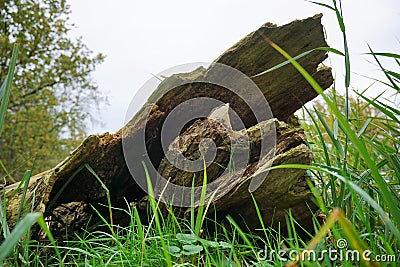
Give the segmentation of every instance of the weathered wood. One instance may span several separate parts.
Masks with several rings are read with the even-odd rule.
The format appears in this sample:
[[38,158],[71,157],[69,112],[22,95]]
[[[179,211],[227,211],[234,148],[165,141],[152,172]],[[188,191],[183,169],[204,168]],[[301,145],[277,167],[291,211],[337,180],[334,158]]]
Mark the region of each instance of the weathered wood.
[[[201,156],[198,147],[202,138],[210,138],[216,141],[218,152],[213,163],[207,169],[207,175],[208,183],[220,179],[219,189],[212,189],[213,195],[209,200],[213,202],[209,210],[212,215],[217,209],[219,218],[223,218],[229,214],[243,227],[251,229],[257,229],[261,227],[251,194],[249,192],[249,185],[252,179],[256,177],[266,178],[253,193],[254,199],[258,204],[264,224],[268,226],[285,225],[285,216],[290,208],[294,218],[303,223],[306,228],[311,226],[310,212],[317,209],[311,199],[312,195],[306,183],[307,176],[302,169],[281,169],[273,170],[268,173],[264,172],[264,168],[285,164],[310,164],[313,158],[311,151],[307,147],[304,133],[294,116],[289,124],[274,119],[262,122],[252,127],[241,131],[232,138],[220,124],[207,120],[198,121],[173,141],[167,154],[176,155],[181,152],[193,160]],[[201,186],[203,179],[203,170],[195,173],[182,170],[176,167],[164,157],[159,168],[159,173],[164,177],[170,177],[170,183],[191,187],[193,181],[194,186]],[[228,165],[232,139],[237,145],[236,149],[240,151],[241,144],[240,139],[244,134],[248,134],[251,149],[249,163],[230,171],[219,177],[225,168],[220,167]],[[268,138],[272,133],[276,130],[277,139],[276,146],[260,160],[260,143],[263,138]],[[175,214],[188,215],[191,209],[175,208]],[[161,184],[156,190],[162,195],[165,184]],[[187,198],[181,201],[190,201],[191,193],[183,196]],[[198,188],[196,194],[200,195],[203,188]],[[146,196],[140,206],[146,201]]]
[[[68,157],[54,168],[31,178],[26,199],[26,207],[30,207],[34,200],[33,210],[45,213],[48,219],[59,215],[74,214],[73,210],[62,209],[63,205],[79,207],[78,221],[81,223],[94,214],[88,206],[92,205],[101,210],[99,203],[106,204],[106,193],[93,175],[85,166],[90,166],[110,191],[112,204],[116,207],[125,207],[127,202],[139,202],[146,194],[138,185],[131,175],[145,179],[141,160],[156,167],[167,168],[162,162],[164,154],[160,146],[160,130],[165,119],[174,107],[190,99],[206,96],[227,103],[238,113],[248,131],[258,123],[248,107],[237,96],[222,88],[194,82],[198,78],[204,79],[213,73],[208,69],[200,68],[191,73],[174,75],[162,82],[140,111],[136,114],[128,124],[115,134],[91,135]],[[234,67],[248,76],[252,76],[283,62],[284,58],[265,42],[266,37],[278,44],[290,54],[294,56],[317,47],[326,46],[321,21],[321,14],[316,16],[279,27],[267,24],[244,38],[221,55],[215,62]],[[256,199],[260,201],[260,208],[267,221],[271,219],[268,214],[274,211],[274,222],[283,222],[283,215],[288,208],[292,209],[300,219],[309,218],[305,211],[306,204],[310,199],[310,193],[304,183],[304,172],[297,170],[275,170],[270,172],[260,189],[255,192]],[[314,98],[317,94],[289,63],[288,65],[252,79],[258,86],[267,100],[275,117],[282,121],[287,121],[290,116],[305,103]],[[310,163],[312,156],[304,144],[304,137],[297,141],[300,131],[297,126],[291,128],[282,122],[274,121],[280,127],[287,129],[291,133],[287,136],[281,132],[276,155],[273,159],[273,164],[288,163]],[[238,209],[245,206],[246,212],[254,212],[247,208],[251,205],[247,186],[239,187],[240,182],[227,177],[225,181],[236,185],[214,205],[221,215],[229,213],[233,208]],[[326,57],[326,52],[317,50],[298,60],[302,65],[320,84],[324,89],[330,86],[333,81],[330,68],[318,67]],[[146,127],[146,145],[148,158],[142,155],[143,150],[134,151],[137,165],[129,171],[122,152],[122,139],[142,139],[141,131]],[[15,222],[22,195],[16,184],[5,188],[8,197],[7,216],[9,224]],[[166,93],[164,88],[181,81],[189,82]],[[268,183],[275,189],[276,195],[269,188]],[[63,222],[70,225],[73,220],[69,219]],[[252,174],[249,170],[246,177],[250,178]],[[243,208],[242,216],[248,217]],[[252,169],[251,162],[247,169]],[[249,222],[255,227],[255,222]],[[283,174],[291,176],[285,178]]]

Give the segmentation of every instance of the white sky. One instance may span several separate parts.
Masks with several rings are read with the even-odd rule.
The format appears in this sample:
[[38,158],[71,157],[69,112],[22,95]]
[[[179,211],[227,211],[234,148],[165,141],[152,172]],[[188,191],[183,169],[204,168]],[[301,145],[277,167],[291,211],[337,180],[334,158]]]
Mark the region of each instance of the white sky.
[[[126,110],[135,93],[151,76],[173,66],[193,62],[210,62],[243,37],[266,22],[271,22],[280,25],[288,23],[296,19],[302,19],[318,13],[324,13],[322,22],[326,29],[328,44],[336,49],[343,50],[342,36],[333,11],[302,0],[254,0],[250,1],[228,0],[179,1],[131,0],[68,0],[72,11],[71,20],[77,27],[70,32],[73,37],[83,36],[83,41],[94,51],[107,55],[105,62],[98,67],[93,76],[101,90],[109,96],[110,105],[98,112],[93,110],[93,115],[104,121],[103,125],[95,124],[90,126],[90,133],[114,132],[123,126]],[[367,43],[377,52],[389,52],[400,53],[400,0],[343,0],[342,6],[350,50],[353,75],[352,80],[352,88],[362,90],[373,82],[357,75],[360,74],[381,78],[377,65],[368,62],[372,58],[362,54],[368,51]],[[327,64],[333,67],[338,86],[343,88],[344,63],[338,55],[331,55]],[[373,93],[381,91],[383,87],[376,85]],[[330,0],[320,0],[327,4],[331,4]]]

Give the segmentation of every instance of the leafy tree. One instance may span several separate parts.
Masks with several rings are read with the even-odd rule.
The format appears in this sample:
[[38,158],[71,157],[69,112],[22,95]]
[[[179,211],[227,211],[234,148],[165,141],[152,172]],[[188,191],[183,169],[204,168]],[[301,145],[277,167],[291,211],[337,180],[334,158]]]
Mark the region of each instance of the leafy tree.
[[0,139],[0,174],[2,178],[8,172],[7,180],[11,181],[20,179],[22,171],[28,168],[33,168],[37,173],[53,166],[69,153],[79,142],[85,134],[87,121],[93,108],[99,108],[99,103],[105,103],[106,99],[99,91],[95,83],[91,78],[91,74],[97,65],[102,62],[104,58],[102,54],[95,54],[79,39],[72,39],[67,35],[72,26],[69,20],[70,9],[65,0],[1,0],[0,5],[0,82],[5,79],[8,64],[14,43],[20,43],[20,51],[3,133]]

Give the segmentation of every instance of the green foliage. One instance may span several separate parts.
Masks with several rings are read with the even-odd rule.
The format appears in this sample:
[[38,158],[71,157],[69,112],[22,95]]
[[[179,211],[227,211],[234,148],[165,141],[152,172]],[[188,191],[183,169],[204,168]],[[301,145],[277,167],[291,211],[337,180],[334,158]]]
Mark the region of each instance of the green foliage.
[[[68,22],[69,8],[65,0],[47,1],[26,0],[22,1],[6,0],[0,2],[0,15],[1,19],[0,30],[0,81],[6,78],[7,63],[11,56],[12,47],[15,42],[21,44],[13,86],[11,92],[6,121],[0,141],[0,158],[10,172],[9,181],[20,180],[23,174],[22,170],[33,167],[36,172],[44,170],[59,162],[72,148],[76,146],[84,135],[90,110],[97,107],[105,99],[99,92],[90,75],[98,64],[102,62],[104,57],[100,54],[94,55],[86,46],[81,39],[73,40],[67,35],[72,25]],[[0,171],[1,176],[7,173],[3,167]]]
[[[369,143],[371,141],[383,143],[387,146],[395,148],[397,141],[400,137],[398,129],[399,123],[395,113],[389,110],[391,103],[383,103],[376,99],[371,99],[360,93],[356,92],[354,97],[350,95],[348,99],[349,113],[349,121],[351,122],[352,130],[360,137],[368,138],[367,146],[369,152],[375,152]],[[318,143],[323,139],[324,145],[330,148],[336,148],[333,150],[325,150],[328,152],[330,161],[340,161],[340,155],[344,155],[343,145],[346,141],[346,135],[338,127],[338,122],[329,106],[320,100],[316,100],[312,102],[314,108],[306,112],[304,123],[308,123],[304,127],[309,130],[308,135],[310,144],[312,148],[319,148]],[[333,101],[340,111],[344,114],[346,101],[344,96],[337,93],[334,89],[327,95]],[[353,164],[359,164],[359,154],[356,146],[348,145],[347,163]],[[315,127],[324,131],[321,140]],[[318,158],[315,162],[322,162],[326,160],[322,158]],[[324,155],[321,153],[315,153],[317,157]]]
[[[48,227],[47,226],[42,214],[38,213],[27,213],[21,221],[20,217],[26,213],[23,210],[25,203],[25,199],[31,171],[27,170],[19,186],[19,188],[24,184],[25,186],[22,193],[22,198],[17,216],[17,222],[12,232],[10,232],[6,217],[7,198],[4,195],[4,204],[0,199],[0,214],[1,232],[4,238],[4,242],[0,246],[0,265],[3,266],[3,263],[8,256],[14,251],[14,259],[23,258],[23,257],[18,251],[18,244],[22,243],[25,248],[28,241],[29,243],[29,238],[28,233],[33,224],[37,222],[52,243],[56,245],[55,241]],[[0,89],[0,134],[4,123],[4,120],[14,74],[15,67],[18,55],[18,45],[14,45],[11,58],[10,64],[7,75]],[[59,260],[61,257],[58,248],[54,247]]]
[[[0,88],[0,137],[2,130],[4,124],[4,120],[6,115],[7,106],[13,78],[18,52],[18,45],[16,45],[13,50],[10,64],[7,75],[5,79]],[[9,228],[6,221],[6,205],[0,205],[0,215],[2,230],[3,235],[6,237],[10,232]]]
[[[15,249],[22,238],[23,239],[27,239],[27,234],[34,223],[38,223],[47,235],[53,244],[55,245],[55,241],[45,222],[42,214],[38,213],[28,213],[22,220],[18,222],[11,233],[6,237],[5,241],[1,244],[0,249],[0,265],[4,266],[3,265],[4,260],[14,251],[17,259],[18,257],[18,253]],[[59,259],[61,258],[57,246],[54,247]]]
[[[344,97],[339,96],[333,91],[332,95],[325,94],[312,77],[288,54],[275,44],[271,44],[284,56],[290,61],[324,99],[324,104],[316,102],[317,107],[312,111],[307,110],[310,126],[308,123],[304,125],[307,130],[309,144],[317,156],[315,166],[286,165],[275,168],[301,168],[308,169],[310,174],[318,182],[314,189],[315,194],[322,211],[327,215],[332,210],[330,218],[313,239],[309,247],[315,249],[325,234],[329,233],[325,227],[330,224],[335,238],[345,237],[349,241],[352,248],[361,252],[367,250],[366,243],[372,251],[372,258],[378,255],[390,255],[398,257],[395,253],[400,247],[400,202],[399,193],[400,189],[398,163],[400,143],[399,134],[399,110],[393,103],[383,103],[379,97],[374,99],[368,97],[364,93],[357,93],[356,99],[350,97],[348,93],[350,74],[350,66],[342,13],[333,0],[334,7],[329,7],[336,12],[344,37],[346,74],[345,87],[346,93]],[[398,55],[390,53],[373,53],[369,46],[372,55],[390,82],[385,84],[398,92],[397,84],[399,81],[396,77],[398,72],[386,70],[379,61],[378,56],[389,56],[396,60]],[[379,266],[378,262],[363,262],[367,266]],[[292,266],[297,266],[301,260],[294,261]],[[339,207],[344,213],[339,212],[335,207]],[[338,219],[339,225],[333,223]],[[392,261],[392,267],[396,262]]]

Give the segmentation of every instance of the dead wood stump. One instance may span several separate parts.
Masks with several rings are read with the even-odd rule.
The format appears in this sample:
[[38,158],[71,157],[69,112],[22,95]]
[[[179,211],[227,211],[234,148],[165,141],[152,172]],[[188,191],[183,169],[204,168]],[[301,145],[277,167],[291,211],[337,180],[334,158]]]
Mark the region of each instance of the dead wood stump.
[[[161,145],[161,132],[163,124],[169,114],[179,105],[191,99],[206,97],[229,104],[243,124],[242,129],[233,129],[235,137],[217,122],[204,119],[193,121],[185,127],[176,139],[172,140],[166,154],[174,156],[178,147],[188,158],[199,158],[200,140],[204,137],[214,139],[217,149],[216,160],[207,167],[209,181],[221,180],[216,196],[220,197],[211,204],[221,218],[229,214],[240,223],[253,230],[260,226],[248,187],[253,179],[263,175],[263,167],[289,163],[311,164],[312,154],[306,145],[303,131],[292,114],[304,104],[318,95],[292,65],[288,64],[263,75],[251,78],[261,91],[260,108],[263,101],[267,100],[274,118],[259,122],[251,110],[238,95],[217,85],[204,84],[196,81],[212,78],[214,65],[187,73],[173,75],[162,82],[144,105],[122,129],[113,134],[89,135],[75,151],[56,167],[31,178],[25,200],[26,212],[33,205],[33,210],[44,213],[54,231],[66,226],[78,228],[96,216],[91,206],[96,208],[107,218],[107,210],[99,204],[107,204],[106,193],[97,179],[87,167],[89,166],[110,191],[112,205],[116,207],[126,207],[126,202],[144,204],[147,193],[137,184],[137,179],[146,179],[142,164],[151,165],[162,175],[168,177],[170,182],[190,186],[194,180],[194,185],[202,185],[202,172],[189,173],[176,168],[167,160]],[[269,69],[286,60],[264,41],[265,36],[276,43],[293,56],[318,47],[327,47],[321,23],[322,14],[310,18],[295,21],[279,27],[268,23],[248,35],[221,55],[214,63],[224,64],[240,71],[250,77]],[[271,170],[253,194],[259,206],[265,225],[270,226],[285,225],[285,216],[289,209],[297,220],[306,227],[311,225],[311,211],[316,209],[306,182],[307,176],[304,170],[292,169]],[[325,89],[331,85],[333,80],[330,68],[320,66],[327,56],[326,51],[316,50],[297,60],[317,81]],[[7,196],[7,220],[11,225],[15,223],[23,192],[17,183],[3,189]],[[247,162],[242,162],[238,168],[225,173],[229,165],[229,155],[232,150],[232,140],[240,150],[243,134],[247,134],[250,151]],[[136,165],[129,169],[123,152],[123,140],[138,140],[144,139],[145,147],[131,149]],[[276,134],[267,150],[261,153],[260,143],[272,125]],[[205,113],[210,113],[213,107],[200,105],[195,107]],[[162,182],[157,184],[157,174],[150,173],[153,183],[158,185],[158,189],[163,188]],[[184,217],[187,210],[177,206],[176,211]],[[116,216],[115,223],[123,223],[126,218]]]

